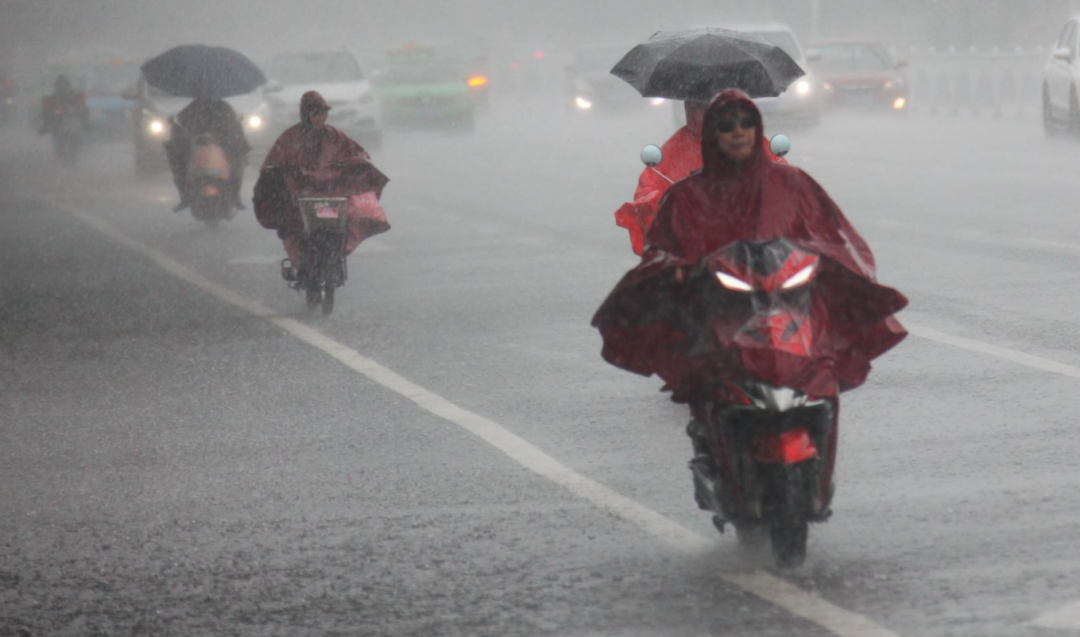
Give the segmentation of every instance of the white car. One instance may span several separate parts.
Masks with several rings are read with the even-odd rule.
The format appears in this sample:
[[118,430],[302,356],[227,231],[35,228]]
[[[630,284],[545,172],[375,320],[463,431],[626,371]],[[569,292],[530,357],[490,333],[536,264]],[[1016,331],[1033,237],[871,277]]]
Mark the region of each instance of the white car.
[[1065,131],[1080,135],[1080,100],[1078,96],[1080,77],[1080,15],[1072,17],[1067,21],[1053,46],[1044,70],[1044,79],[1042,89],[1042,112],[1044,127],[1047,134],[1052,136]]
[[[820,124],[822,102],[820,85],[809,66],[809,58],[794,32],[786,25],[777,23],[747,25],[709,25],[720,28],[757,34],[784,51],[807,73],[796,80],[778,97],[764,97],[753,99],[761,112],[767,127],[778,133],[777,127],[786,128],[811,127]],[[676,123],[682,126],[685,122],[685,116],[681,103],[677,103],[675,109]]]
[[263,90],[270,108],[270,116],[276,126],[282,128],[298,123],[301,96],[310,89],[319,92],[332,108],[326,121],[348,134],[357,136],[365,146],[376,147],[382,142],[382,120],[379,104],[369,80],[365,77],[355,56],[346,50],[285,53],[273,58],[265,67],[269,82]]

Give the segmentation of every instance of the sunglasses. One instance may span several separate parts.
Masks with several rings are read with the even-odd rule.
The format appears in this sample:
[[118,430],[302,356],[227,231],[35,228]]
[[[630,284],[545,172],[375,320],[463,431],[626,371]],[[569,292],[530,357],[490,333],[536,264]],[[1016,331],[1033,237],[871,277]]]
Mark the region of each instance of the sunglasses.
[[756,128],[758,124],[758,118],[749,115],[739,119],[729,118],[725,119],[721,119],[716,122],[716,130],[720,133],[730,133],[734,131],[737,125],[746,130]]

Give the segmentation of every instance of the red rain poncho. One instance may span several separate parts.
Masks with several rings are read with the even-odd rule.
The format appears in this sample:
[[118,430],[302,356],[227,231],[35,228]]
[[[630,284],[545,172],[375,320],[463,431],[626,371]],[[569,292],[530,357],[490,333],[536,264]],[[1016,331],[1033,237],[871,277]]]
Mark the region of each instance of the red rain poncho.
[[[770,161],[760,142],[742,167],[727,165],[712,133],[702,139],[703,170],[670,188],[647,235],[646,252],[641,264],[622,278],[592,320],[603,336],[603,358],[614,365],[644,375],[659,374],[678,402],[693,401],[703,387],[715,387],[719,381],[755,380],[795,388],[814,396],[827,397],[863,384],[870,370],[870,361],[895,345],[907,334],[892,315],[908,303],[903,294],[875,282],[875,264],[870,249],[822,188],[801,169]],[[681,284],[682,276],[706,256],[737,241],[761,241],[782,238],[823,258],[812,291],[811,316],[814,334],[812,350],[805,356],[759,348],[743,348],[722,336],[707,319],[689,327],[674,309],[695,304]],[[703,130],[713,131],[719,110],[733,103],[757,115],[758,109],[744,92],[732,89],[719,94],[707,113]],[[703,348],[701,334],[711,334]],[[759,142],[763,140],[762,126],[757,127]]]
[[[316,91],[308,91],[301,99],[301,123],[288,128],[277,140],[264,161],[254,194],[255,217],[264,228],[277,230],[294,265],[300,264],[300,239],[303,233],[301,216],[295,198],[303,196],[346,197],[350,199],[348,233],[345,250],[349,255],[364,239],[391,229],[378,200],[384,187],[389,180],[371,163],[369,154],[358,144],[338,129],[328,125],[316,130],[310,123],[311,115],[331,108]],[[294,172],[269,171],[269,168],[300,169],[309,173],[305,176]]]
[[[701,141],[700,131],[688,123],[673,134],[662,146],[663,160],[654,168],[646,168],[641,172],[633,201],[624,204],[615,213],[616,225],[628,230],[633,251],[638,255],[642,255],[645,236],[654,219],[662,197],[673,184],[656,172],[661,173],[677,183],[702,168]],[[769,141],[763,139],[764,152],[772,160],[787,164],[785,160],[773,154],[769,148]]]

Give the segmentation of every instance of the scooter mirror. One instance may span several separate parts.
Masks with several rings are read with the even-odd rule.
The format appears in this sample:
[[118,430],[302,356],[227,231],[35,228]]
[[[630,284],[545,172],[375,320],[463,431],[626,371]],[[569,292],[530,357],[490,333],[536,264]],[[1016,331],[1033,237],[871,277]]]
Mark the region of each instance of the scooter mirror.
[[660,147],[652,144],[646,146],[641,150],[640,157],[642,162],[649,167],[654,167],[660,164],[663,158],[663,153]]
[[770,149],[773,154],[779,157],[782,157],[789,153],[791,149],[791,141],[785,134],[777,134],[770,139]]

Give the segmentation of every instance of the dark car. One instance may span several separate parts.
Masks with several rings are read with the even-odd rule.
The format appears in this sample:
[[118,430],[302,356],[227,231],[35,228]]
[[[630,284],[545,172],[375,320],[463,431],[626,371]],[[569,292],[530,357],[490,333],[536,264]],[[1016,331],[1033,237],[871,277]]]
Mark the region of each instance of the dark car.
[[829,106],[846,106],[879,111],[906,112],[908,108],[908,94],[907,83],[900,70],[907,65],[907,61],[895,61],[884,46],[879,43],[870,41],[822,41],[811,47],[814,71],[823,89],[825,104]]
[[644,98],[626,82],[610,73],[617,62],[633,48],[632,44],[596,46],[580,49],[573,54],[571,62],[566,66],[564,81],[564,101],[568,109],[580,112],[606,112],[629,111],[661,105],[668,101],[661,98]]

